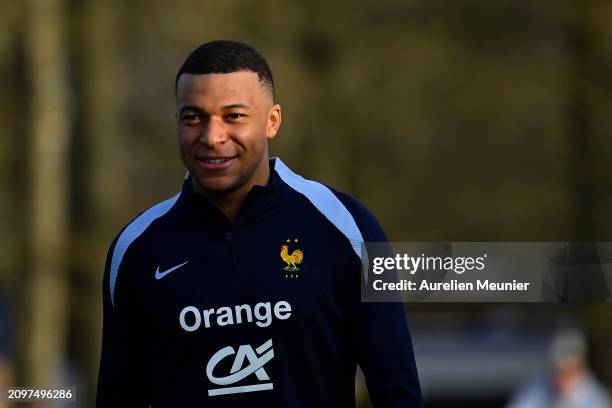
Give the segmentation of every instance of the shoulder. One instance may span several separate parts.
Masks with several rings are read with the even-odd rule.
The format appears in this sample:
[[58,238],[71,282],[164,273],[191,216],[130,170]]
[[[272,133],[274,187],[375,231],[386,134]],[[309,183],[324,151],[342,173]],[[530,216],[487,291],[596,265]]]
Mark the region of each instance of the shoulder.
[[157,204],[142,212],[130,222],[122,228],[111,244],[108,252],[107,261],[107,269],[109,290],[112,302],[115,286],[120,268],[126,257],[128,251],[132,246],[133,243],[145,234],[154,222],[170,213],[170,212],[180,197],[180,193],[172,197]]
[[381,225],[377,219],[373,214],[365,205],[350,195],[331,188],[329,188],[343,206],[349,211],[362,234],[365,242],[382,242],[387,241],[386,235]]
[[141,213],[124,226],[113,242],[114,244],[112,249],[115,253],[118,251],[123,251],[146,231],[148,230],[155,221],[167,215],[179,199],[180,193],[154,205]]
[[386,241],[386,237],[382,228],[379,223],[370,211],[356,199],[347,194],[334,189],[317,181],[306,179],[290,170],[279,158],[274,158],[274,168],[284,183],[297,192],[302,194],[316,209],[345,235],[354,245],[360,242],[369,241],[373,242],[380,241]]

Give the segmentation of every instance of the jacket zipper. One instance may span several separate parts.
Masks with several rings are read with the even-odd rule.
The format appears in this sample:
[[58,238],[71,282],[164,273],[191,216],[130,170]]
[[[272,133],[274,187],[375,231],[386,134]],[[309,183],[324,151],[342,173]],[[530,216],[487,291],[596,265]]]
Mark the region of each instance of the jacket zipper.
[[225,234],[225,240],[227,244],[227,271],[228,275],[233,275],[235,271],[234,272],[233,248],[233,235],[231,230],[227,230]]

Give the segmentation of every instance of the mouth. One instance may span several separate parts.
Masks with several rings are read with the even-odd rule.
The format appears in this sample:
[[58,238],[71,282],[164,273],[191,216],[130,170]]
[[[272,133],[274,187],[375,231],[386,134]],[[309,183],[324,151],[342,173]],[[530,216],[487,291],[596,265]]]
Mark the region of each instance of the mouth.
[[204,170],[210,170],[212,171],[225,169],[230,166],[237,157],[237,156],[225,157],[196,157],[197,161]]

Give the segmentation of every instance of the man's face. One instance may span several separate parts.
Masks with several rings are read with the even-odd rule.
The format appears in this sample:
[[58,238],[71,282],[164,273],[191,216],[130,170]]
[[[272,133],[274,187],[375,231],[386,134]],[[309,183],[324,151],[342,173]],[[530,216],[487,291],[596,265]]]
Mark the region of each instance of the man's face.
[[280,106],[273,104],[272,98],[267,88],[260,82],[257,74],[250,71],[241,71],[227,74],[184,74],[180,76],[177,86],[177,131],[179,148],[181,159],[191,174],[196,192],[203,194],[217,194],[230,193],[242,189],[248,191],[254,184],[266,184],[268,173],[268,156],[267,141],[275,136],[280,124]]

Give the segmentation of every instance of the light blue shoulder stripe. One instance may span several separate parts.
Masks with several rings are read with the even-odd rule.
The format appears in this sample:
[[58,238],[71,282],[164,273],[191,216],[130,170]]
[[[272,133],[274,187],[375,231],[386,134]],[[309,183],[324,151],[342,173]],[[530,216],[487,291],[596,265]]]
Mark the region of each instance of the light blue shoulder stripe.
[[165,214],[174,206],[180,195],[180,193],[171,198],[156,205],[144,212],[128,225],[123,231],[116,242],[111,261],[110,274],[110,289],[111,301],[114,307],[114,290],[120,265],[127,250],[132,243],[157,219]]
[[[274,169],[285,183],[298,192],[304,195],[314,206],[321,213],[341,232],[346,236],[355,252],[360,259],[367,264],[367,253],[362,252],[363,236],[356,223],[353,216],[331,190],[322,184],[311,180],[305,179],[291,170],[276,156],[275,161]],[[364,268],[364,276],[367,283],[367,268]]]

